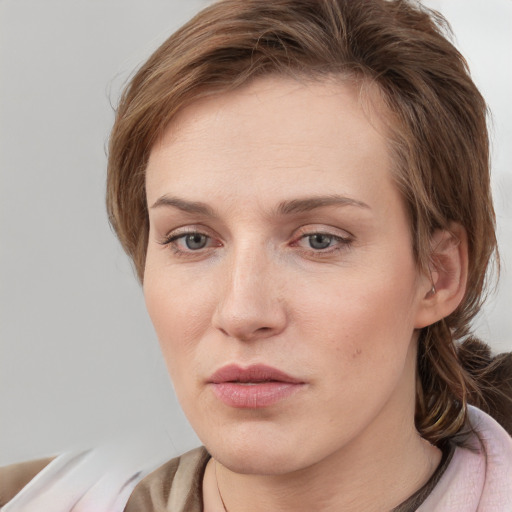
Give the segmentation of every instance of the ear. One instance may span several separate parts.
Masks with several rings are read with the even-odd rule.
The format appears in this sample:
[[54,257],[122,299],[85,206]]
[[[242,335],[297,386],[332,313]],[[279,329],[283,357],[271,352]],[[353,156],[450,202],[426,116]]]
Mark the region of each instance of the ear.
[[451,314],[461,302],[465,294],[468,270],[468,247],[466,230],[459,224],[452,222],[446,230],[436,230],[431,237],[431,259],[429,275],[422,276],[420,288],[420,303],[417,311],[415,328],[419,329],[432,324]]

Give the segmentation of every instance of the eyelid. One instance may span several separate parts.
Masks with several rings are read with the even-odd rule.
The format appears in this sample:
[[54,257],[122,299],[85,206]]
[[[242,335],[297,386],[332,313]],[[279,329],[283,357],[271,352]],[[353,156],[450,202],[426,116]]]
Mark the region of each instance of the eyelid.
[[198,234],[206,236],[209,238],[214,238],[207,228],[199,225],[187,225],[180,227],[174,228],[166,233],[158,242],[162,245],[166,245],[179,238],[186,235],[191,234]]
[[[306,225],[299,228],[292,241],[289,246],[296,248],[306,256],[319,258],[326,257],[330,257],[342,251],[346,251],[351,248],[355,238],[351,233],[341,229],[323,225]],[[335,242],[334,244],[322,249],[316,249],[312,247],[305,247],[301,245],[301,241],[315,235],[324,235],[333,239]]]
[[[216,236],[210,233],[210,230],[202,226],[188,226],[179,227],[171,230],[158,242],[167,250],[169,250],[173,253],[175,257],[186,258],[193,261],[195,259],[202,258],[211,253],[212,250],[222,246],[222,244]],[[207,238],[207,243],[205,247],[195,249],[191,249],[183,246],[180,239],[184,239],[186,235],[197,234]]]
[[[329,233],[321,232],[314,232],[312,233],[306,234],[300,237],[293,242],[293,246],[294,245],[298,246],[302,240],[306,240],[307,238],[312,237],[316,235],[322,235],[328,237],[334,241],[336,241],[340,244],[346,246],[352,243],[352,239]],[[338,247],[333,245],[328,247],[324,249],[305,248],[305,250],[308,250],[312,252],[319,253],[324,252],[326,253],[337,248]]]
[[314,224],[310,224],[299,227],[293,235],[293,239],[297,241],[298,240],[305,237],[310,236],[317,234],[322,234],[338,238],[344,240],[354,240],[354,235],[347,231],[336,227],[326,225]]

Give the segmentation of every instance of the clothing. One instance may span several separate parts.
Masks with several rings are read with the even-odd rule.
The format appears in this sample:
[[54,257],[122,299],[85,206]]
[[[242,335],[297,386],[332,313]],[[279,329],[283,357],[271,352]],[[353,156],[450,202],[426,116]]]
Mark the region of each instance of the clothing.
[[[209,456],[204,448],[198,448],[180,457],[167,462],[150,473],[150,466],[135,469],[128,463],[110,466],[109,459],[115,458],[115,453],[106,454],[100,451],[60,456],[48,464],[18,495],[2,508],[2,512],[38,512],[45,510],[60,512],[202,512],[201,482]],[[399,512],[505,512],[512,511],[512,439],[498,423],[478,409],[471,407],[469,411],[470,421],[485,447],[485,452],[481,450],[476,435],[470,440],[472,449],[457,447],[432,490],[420,506],[412,503],[418,498],[418,493],[394,511]],[[104,467],[112,467],[110,471],[105,474]]]
[[432,511],[441,512],[505,512],[512,511],[512,438],[497,422],[478,409],[471,407],[469,411],[471,424],[479,436],[485,449],[485,454],[480,450],[478,439],[473,436],[473,450],[458,448],[455,453],[449,466],[429,497],[418,510],[418,512],[428,512]]
[[[165,512],[169,511],[192,512],[202,512],[202,481],[206,465],[210,457],[205,449],[198,449],[188,453],[163,465],[137,485],[128,502],[124,512]],[[391,512],[411,512],[416,511],[418,506],[430,493],[444,472],[454,451],[449,449],[440,466],[429,482],[416,493]],[[172,488],[163,490],[163,485],[172,481]]]

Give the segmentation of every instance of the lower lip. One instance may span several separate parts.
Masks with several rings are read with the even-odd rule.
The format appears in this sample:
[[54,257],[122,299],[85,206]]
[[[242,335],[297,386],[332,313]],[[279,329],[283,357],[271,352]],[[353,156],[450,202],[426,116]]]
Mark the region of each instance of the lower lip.
[[253,409],[267,407],[275,404],[291,396],[302,388],[304,384],[298,383],[292,383],[276,381],[251,384],[244,384],[232,382],[214,383],[210,384],[214,394],[224,403],[229,406],[237,408]]

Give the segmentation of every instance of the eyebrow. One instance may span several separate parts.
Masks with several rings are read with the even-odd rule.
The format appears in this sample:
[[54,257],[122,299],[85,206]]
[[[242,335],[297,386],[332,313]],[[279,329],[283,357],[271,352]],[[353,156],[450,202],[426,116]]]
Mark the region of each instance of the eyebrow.
[[288,215],[296,213],[304,213],[315,209],[332,206],[354,206],[367,209],[371,209],[369,205],[361,201],[348,197],[337,195],[329,195],[327,196],[323,196],[294,199],[280,203],[277,209],[278,214],[283,215]]
[[[283,216],[311,211],[317,209],[332,206],[354,206],[367,209],[371,209],[366,203],[352,198],[338,195],[328,195],[294,199],[281,202],[276,209],[276,213]],[[150,209],[162,207],[173,207],[187,213],[198,214],[211,217],[216,217],[214,210],[205,203],[197,201],[190,201],[165,195],[157,199]]]
[[206,216],[214,217],[215,215],[214,211],[206,204],[202,202],[190,201],[185,200],[178,198],[165,195],[159,198],[155,202],[151,207],[151,209],[161,207],[173,207],[185,212],[188,213],[200,214]]

